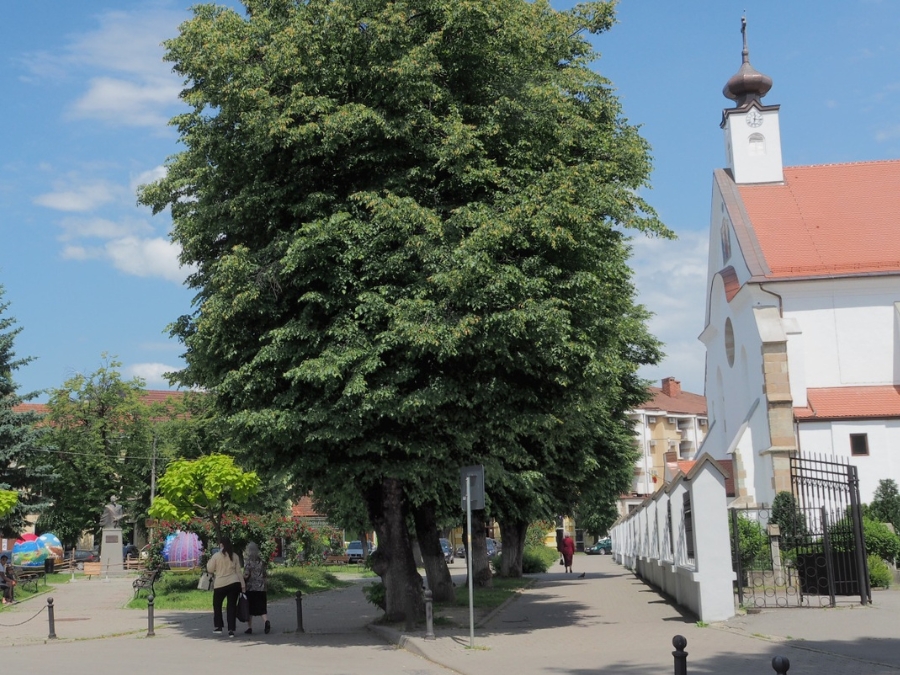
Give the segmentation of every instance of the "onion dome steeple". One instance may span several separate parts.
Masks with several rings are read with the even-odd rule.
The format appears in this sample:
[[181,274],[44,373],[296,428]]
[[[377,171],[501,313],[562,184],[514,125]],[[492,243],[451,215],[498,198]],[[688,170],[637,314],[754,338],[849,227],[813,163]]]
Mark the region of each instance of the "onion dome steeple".
[[747,42],[746,30],[747,26],[746,17],[742,17],[742,26],[741,30],[743,38],[742,63],[737,73],[730,78],[723,89],[723,95],[727,98],[735,101],[738,109],[753,101],[759,101],[771,88],[773,83],[772,78],[757,71],[749,62],[749,53]]

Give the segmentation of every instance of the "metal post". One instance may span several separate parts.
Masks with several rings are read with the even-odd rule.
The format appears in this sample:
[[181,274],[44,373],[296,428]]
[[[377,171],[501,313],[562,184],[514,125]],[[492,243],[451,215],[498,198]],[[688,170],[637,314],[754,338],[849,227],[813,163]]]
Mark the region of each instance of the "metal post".
[[54,600],[50,596],[47,601],[48,605],[48,609],[49,631],[48,639],[57,639],[55,632]]
[[868,565],[865,553],[864,536],[861,511],[859,500],[859,480],[856,466],[848,465],[847,470],[851,507],[850,511],[852,519],[857,568],[857,578],[859,586],[861,605],[871,604],[871,592],[869,585]]
[[301,633],[305,632],[303,625],[302,600],[302,592],[298,590],[296,594],[297,618],[297,631],[295,632]]
[[[831,543],[831,535],[829,529],[829,522],[826,507],[822,506],[820,510],[821,529],[822,529],[823,554],[825,559],[826,579],[830,601],[830,607],[836,607],[834,568],[833,570],[834,558]],[[816,579],[817,585],[817,590],[819,590],[818,583],[818,579]]]
[[429,588],[424,591],[425,601],[426,629],[425,640],[435,640],[436,638],[433,627],[433,593]]
[[671,642],[675,649],[672,653],[674,660],[674,675],[687,675],[687,668],[686,664],[688,653],[683,649],[686,647],[687,639],[680,635],[676,635]]
[[734,566],[736,574],[737,600],[740,606],[744,606],[744,578],[741,560],[740,526],[739,515],[736,509],[732,508],[730,513],[732,528],[732,541]]
[[148,626],[147,637],[155,636],[154,625],[154,597],[152,594],[148,596]]
[[467,534],[469,543],[467,559],[469,590],[469,608],[470,630],[470,648],[475,648],[474,631],[474,620],[473,561],[474,553],[472,543],[472,519],[471,496],[471,475],[466,475]]
[[779,656],[777,656],[772,659],[772,666],[775,671],[780,675],[786,675],[790,667],[790,663],[788,658]]

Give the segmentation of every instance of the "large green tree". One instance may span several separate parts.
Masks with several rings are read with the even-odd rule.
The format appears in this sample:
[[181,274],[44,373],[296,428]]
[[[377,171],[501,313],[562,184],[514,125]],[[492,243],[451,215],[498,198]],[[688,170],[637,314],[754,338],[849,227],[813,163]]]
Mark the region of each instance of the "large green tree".
[[111,495],[118,495],[128,517],[125,522],[145,519],[149,501],[152,461],[152,409],[141,400],[144,383],[138,378],[124,380],[119,371],[121,363],[104,355],[102,365],[92,375],[77,374],[51,393],[47,418],[48,428],[46,443],[59,478],[45,493],[51,504],[37,523],[42,531],[52,531],[68,545],[74,544],[83,531],[98,531],[101,512]]
[[659,357],[631,287],[626,229],[668,235],[640,194],[651,172],[647,145],[625,119],[608,81],[589,67],[597,57],[585,35],[605,31],[613,22],[613,2],[589,2],[563,13],[527,0],[312,0],[246,0],[246,14],[203,4],[167,45],[167,58],[187,81],[182,97],[192,110],[174,119],[186,149],[168,160],[166,177],[143,189],[139,198],[158,212],[170,207],[183,262],[197,266],[188,283],[197,290],[196,313],[180,318],[172,330],[188,347],[181,382],[212,390],[243,441],[318,493],[342,488],[360,493],[380,541],[373,565],[385,583],[388,619],[415,618],[422,612],[422,593],[410,548],[409,510],[427,502],[422,488],[438,481],[455,482],[459,465],[485,463],[499,479],[522,471],[548,472],[555,500],[563,491],[561,477],[570,469],[576,482],[589,474],[589,454],[621,439],[622,409],[644,390],[635,369]]
[[36,393],[20,395],[14,375],[17,370],[30,362],[32,358],[15,358],[15,339],[22,329],[16,325],[16,320],[8,314],[9,303],[4,301],[4,288],[0,285],[0,490],[15,492],[19,495],[0,516],[0,531],[5,536],[18,536],[25,523],[25,516],[31,513],[40,512],[46,505],[41,490],[54,479],[53,469],[41,447],[41,438],[44,430],[39,427],[40,416],[32,410],[24,410],[20,408],[22,404],[36,397]]
[[868,515],[884,523],[892,524],[896,532],[900,532],[900,491],[894,479],[882,479],[875,490]]

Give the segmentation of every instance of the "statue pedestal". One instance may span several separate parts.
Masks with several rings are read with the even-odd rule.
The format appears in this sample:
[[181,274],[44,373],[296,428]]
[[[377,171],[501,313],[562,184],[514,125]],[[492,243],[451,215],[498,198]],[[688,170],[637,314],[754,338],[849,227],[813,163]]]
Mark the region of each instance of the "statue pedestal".
[[103,576],[117,576],[125,574],[123,562],[123,537],[121,528],[102,528],[100,554]]

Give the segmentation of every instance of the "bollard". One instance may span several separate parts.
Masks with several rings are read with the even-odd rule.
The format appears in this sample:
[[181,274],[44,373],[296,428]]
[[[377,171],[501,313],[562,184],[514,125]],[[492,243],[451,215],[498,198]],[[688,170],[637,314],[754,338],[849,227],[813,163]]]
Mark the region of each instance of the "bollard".
[[297,614],[297,631],[295,632],[301,633],[305,632],[303,626],[302,599],[302,592],[298,590],[296,594]]
[[790,662],[788,658],[779,656],[777,656],[772,659],[772,666],[775,671],[780,675],[786,675],[786,674],[790,667]]
[[425,638],[427,640],[435,640],[436,638],[433,627],[433,593],[429,588],[424,591],[425,599],[426,631]]
[[49,597],[47,601],[48,605],[49,632],[48,639],[56,639],[55,629],[54,606],[54,601],[52,597]]
[[684,649],[687,643],[687,639],[680,635],[677,635],[673,638],[672,643],[676,650],[672,652],[674,659],[674,675],[687,675],[687,668],[686,664],[688,653]]
[[148,626],[147,637],[155,636],[154,625],[154,601],[155,599],[153,595],[148,595]]

